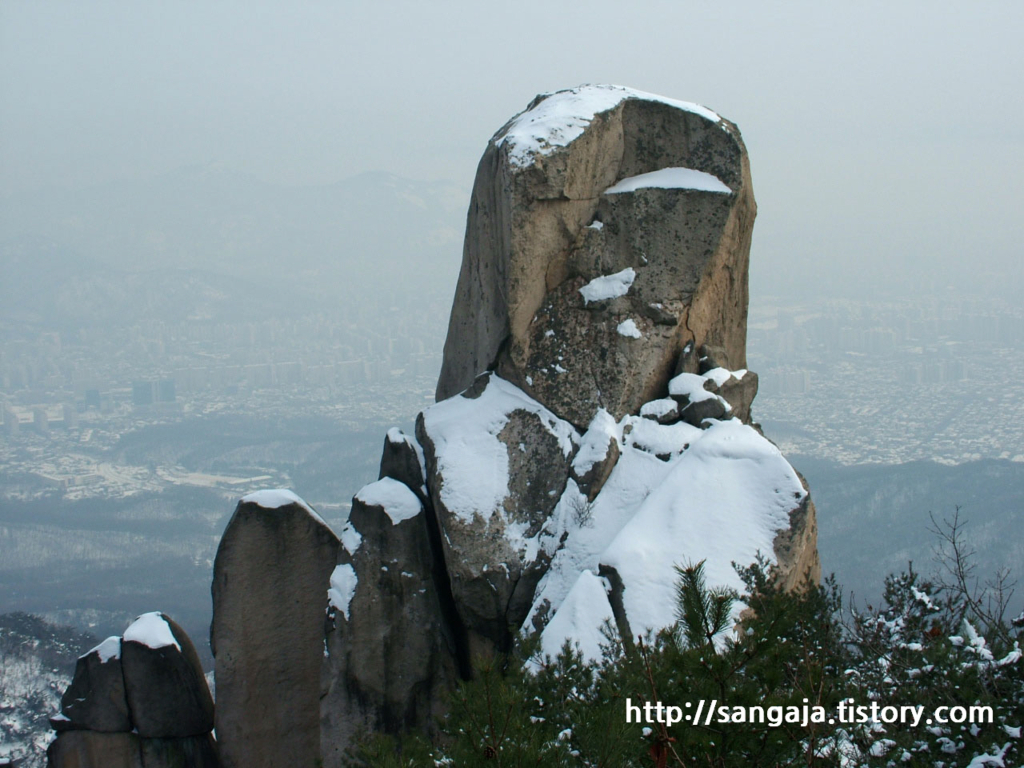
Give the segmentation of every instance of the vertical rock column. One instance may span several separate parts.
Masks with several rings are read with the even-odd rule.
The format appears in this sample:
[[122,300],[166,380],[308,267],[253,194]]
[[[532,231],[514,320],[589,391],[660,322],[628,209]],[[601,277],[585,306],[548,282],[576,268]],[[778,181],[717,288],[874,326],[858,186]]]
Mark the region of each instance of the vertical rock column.
[[216,727],[221,765],[225,768],[312,768],[320,764],[319,698],[327,587],[338,556],[339,541],[325,522],[307,505],[291,492],[281,490],[252,493],[241,500],[222,538],[214,566],[211,644],[215,659],[217,687]]
[[[443,691],[452,689],[457,679],[457,641],[435,575],[436,563],[424,505],[408,486],[388,476],[361,489],[354,497],[349,521],[342,533],[343,548],[330,583],[331,616],[326,642],[328,654],[323,659],[322,743],[324,768],[340,768],[346,750],[363,730],[391,733],[432,730],[434,718],[441,713]],[[389,469],[388,450],[402,441],[388,439],[383,470]],[[416,470],[411,476],[418,480],[420,473],[414,452],[409,463]]]

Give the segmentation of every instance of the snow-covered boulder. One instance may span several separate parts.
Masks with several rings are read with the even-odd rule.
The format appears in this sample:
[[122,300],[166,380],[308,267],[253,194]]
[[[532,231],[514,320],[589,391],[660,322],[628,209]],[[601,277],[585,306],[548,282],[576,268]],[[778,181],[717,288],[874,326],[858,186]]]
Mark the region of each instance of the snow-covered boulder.
[[493,136],[477,169],[460,272],[437,391],[439,401],[468,388],[477,374],[492,368],[558,415],[583,429],[601,406],[618,419],[662,395],[683,346],[713,345],[726,351],[722,365],[745,367],[748,255],[755,210],[746,152],[737,127],[707,108],[617,86],[589,85],[539,96]]
[[580,438],[574,427],[497,375],[489,374],[479,377],[467,391],[424,410],[417,421],[417,437],[424,450],[430,499],[440,529],[443,552],[456,610],[468,630],[471,651],[480,654],[508,648],[513,635],[532,604],[534,587],[546,568],[552,549],[543,543],[551,515],[567,483],[570,466]]
[[74,679],[64,694],[60,713],[50,720],[58,735],[46,751],[50,768],[216,768],[219,764],[212,732],[214,724],[213,701],[195,649],[186,632],[165,614],[154,612],[141,615],[118,637],[109,638],[79,658]]
[[703,426],[706,419],[721,419],[731,415],[732,408],[728,401],[717,394],[719,387],[718,379],[708,374],[702,375],[685,372],[678,374],[668,382],[669,395],[678,402],[681,418],[689,424],[698,427]]
[[327,524],[301,499],[289,491],[269,489],[242,497],[221,539],[214,566],[211,646],[214,653],[217,691],[216,728],[221,764],[227,768],[256,768],[289,765],[314,765],[320,757],[319,706],[324,620],[327,604],[326,586],[337,563],[339,540]]
[[361,489],[354,497],[350,516],[341,537],[343,545],[330,582],[328,628],[323,666],[326,689],[322,700],[321,738],[324,766],[340,766],[342,756],[360,727],[395,733],[405,730],[430,729],[440,710],[443,694],[458,679],[456,642],[436,586],[435,571],[443,568],[435,554],[436,529],[417,495],[400,481],[385,477]]

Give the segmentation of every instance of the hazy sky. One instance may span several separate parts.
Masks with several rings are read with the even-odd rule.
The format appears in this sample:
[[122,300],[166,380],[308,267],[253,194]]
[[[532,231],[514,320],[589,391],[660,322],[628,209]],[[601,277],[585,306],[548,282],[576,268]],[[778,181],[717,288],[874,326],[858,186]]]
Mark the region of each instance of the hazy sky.
[[448,179],[468,188],[487,138],[537,93],[587,82],[613,82],[705,104],[739,124],[749,148],[758,210],[755,269],[794,268],[823,260],[885,271],[894,262],[939,265],[950,274],[1006,271],[1019,277],[1024,226],[1024,100],[1022,96],[1024,2],[787,3],[733,2],[403,2],[71,2],[0,0],[0,199],[40,185],[86,186],[106,180],[156,175],[186,165],[218,164],[278,183],[326,183],[369,170],[384,170],[416,179]]

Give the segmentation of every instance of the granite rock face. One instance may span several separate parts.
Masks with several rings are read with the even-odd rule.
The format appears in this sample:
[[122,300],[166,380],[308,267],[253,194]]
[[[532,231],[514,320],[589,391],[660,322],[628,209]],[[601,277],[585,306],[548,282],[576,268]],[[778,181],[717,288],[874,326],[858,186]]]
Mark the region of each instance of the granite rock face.
[[710,585],[743,588],[732,565],[767,557],[784,587],[795,590],[818,579],[815,512],[805,483],[751,419],[758,377],[746,369],[747,271],[755,209],[746,150],[736,126],[703,107],[613,86],[585,86],[539,97],[493,136],[480,163],[470,205],[462,264],[434,405],[418,414],[414,436],[390,429],[385,440],[378,480],[358,491],[338,539],[296,496],[243,498],[221,544],[215,569],[213,643],[217,666],[217,732],[224,766],[322,765],[337,768],[360,730],[394,733],[430,729],[445,691],[472,674],[472,660],[508,651],[518,632],[539,632],[542,652],[556,654],[567,640],[596,660],[609,621],[624,640],[674,625],[676,565],[704,560]]
[[216,727],[221,764],[227,768],[272,768],[283,765],[312,766],[320,759],[319,708],[321,662],[324,650],[324,620],[327,607],[327,584],[338,557],[339,540],[323,520],[299,498],[286,491],[262,491],[242,498],[220,542],[214,566],[211,646],[214,653],[217,688]]
[[439,401],[466,389],[480,372],[493,369],[563,418],[583,429],[601,406],[618,419],[661,395],[686,344],[719,346],[729,358],[722,365],[745,367],[748,257],[755,207],[745,149],[737,127],[703,107],[614,86],[585,86],[540,97],[493,136],[479,165],[470,206],[462,266],[451,315],[437,395]]

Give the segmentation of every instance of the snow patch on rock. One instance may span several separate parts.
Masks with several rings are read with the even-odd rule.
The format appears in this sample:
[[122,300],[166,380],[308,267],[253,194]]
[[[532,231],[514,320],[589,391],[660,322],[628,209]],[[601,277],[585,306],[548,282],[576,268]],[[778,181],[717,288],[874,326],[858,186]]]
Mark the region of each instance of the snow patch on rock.
[[416,516],[422,511],[422,504],[413,492],[403,483],[391,478],[385,477],[373,483],[368,484],[357,492],[356,498],[368,506],[378,506],[383,508],[390,518],[393,525]]
[[617,85],[588,85],[551,93],[511,120],[497,142],[498,146],[506,146],[509,158],[513,167],[523,168],[532,165],[536,157],[550,154],[558,148],[566,146],[581,135],[596,115],[613,109],[627,98],[659,102],[699,116],[713,123],[721,123],[721,117],[711,110],[693,103],[671,99]]
[[137,617],[133,623],[124,631],[123,638],[124,642],[136,642],[153,649],[157,649],[174,645],[180,652],[181,647],[175,638],[168,623],[159,612],[150,612]]
[[348,621],[350,617],[349,610],[351,601],[358,581],[354,567],[346,563],[336,566],[330,577],[330,587],[328,591],[329,605],[336,610],[340,610]]
[[619,426],[607,410],[600,408],[595,415],[580,441],[580,448],[573,461],[572,467],[578,477],[582,477],[588,473],[594,465],[606,459],[611,439],[619,441],[621,437]]
[[467,525],[478,515],[485,519],[501,509],[509,488],[509,467],[507,447],[497,438],[513,412],[519,410],[536,414],[547,431],[557,439],[564,456],[569,456],[580,439],[575,429],[515,386],[493,374],[479,397],[471,398],[460,395],[435,404],[422,412],[425,430],[433,444],[438,474],[444,479],[440,494],[443,505]]
[[632,267],[628,267],[616,273],[595,278],[578,290],[583,297],[586,304],[616,298],[626,295],[636,278],[636,273]]
[[642,335],[635,322],[632,318],[628,318],[621,322],[617,327],[618,334],[622,336],[638,339],[642,337]]
[[671,379],[668,386],[670,395],[683,397],[687,397],[690,403],[699,402],[716,398],[715,394],[705,389],[705,383],[708,379],[701,375],[690,373],[681,373]]
[[276,509],[293,504],[300,506],[319,522],[326,525],[325,521],[306,502],[289,489],[266,489],[249,493],[241,498],[241,503],[252,503],[264,509]]
[[120,659],[121,655],[121,642],[122,638],[117,636],[110,636],[104,640],[79,658],[83,658],[93,653],[97,653],[101,663],[106,663],[113,659]]
[[624,441],[630,446],[658,456],[670,455],[682,452],[687,446],[700,437],[702,430],[684,422],[662,425],[648,418],[626,416],[623,421],[630,429],[623,429]]
[[350,521],[346,522],[341,531],[340,538],[343,547],[350,555],[354,555],[361,544],[362,540],[362,536],[355,528]]
[[678,412],[678,404],[673,398],[663,398],[646,403],[641,407],[640,414],[645,417],[657,419],[668,417],[674,415]]
[[709,173],[689,168],[669,167],[623,179],[606,190],[604,194],[615,194],[628,193],[645,188],[684,189],[707,192],[731,194],[732,190],[717,177]]

